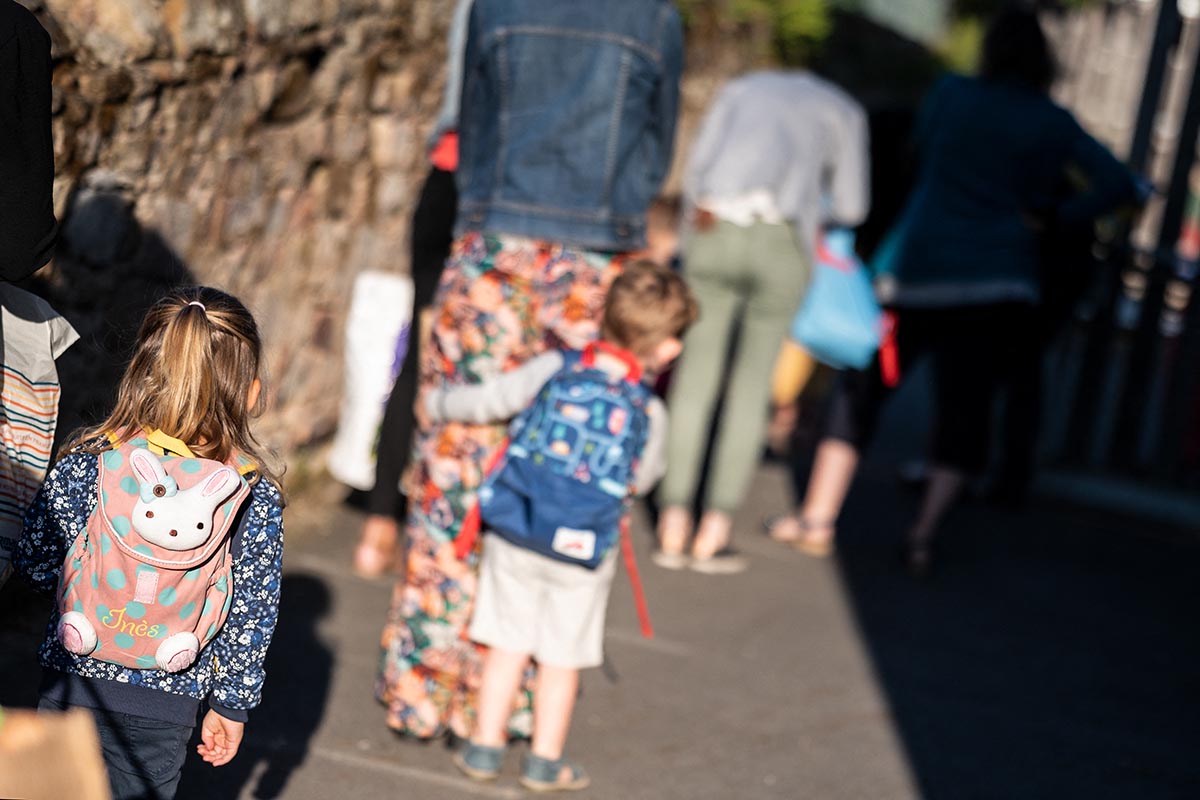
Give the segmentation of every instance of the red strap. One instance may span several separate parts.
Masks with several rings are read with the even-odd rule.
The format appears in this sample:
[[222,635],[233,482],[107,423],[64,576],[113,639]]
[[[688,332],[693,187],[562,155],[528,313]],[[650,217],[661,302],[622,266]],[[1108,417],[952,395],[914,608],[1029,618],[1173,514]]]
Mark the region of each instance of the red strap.
[[817,249],[817,261],[823,265],[835,268],[843,272],[852,272],[855,266],[855,261],[851,258],[842,256],[834,253],[827,245],[823,238],[819,243]]
[[[636,562],[636,558],[630,533],[629,519],[627,514],[622,520],[620,526],[623,558],[629,575],[642,635],[651,640],[654,636],[644,591]],[[481,528],[480,502],[477,498],[464,518],[454,542],[456,559],[463,560],[475,549]],[[507,437],[490,460],[485,470],[485,476],[490,475],[499,464],[507,450],[509,443]]]
[[[455,555],[458,560],[464,560],[475,548],[481,528],[481,516],[480,503],[477,496],[475,501],[467,512],[460,526],[459,532],[454,541]],[[509,441],[506,437],[486,465],[484,472],[485,479],[496,469],[508,449]]]
[[582,354],[582,364],[586,367],[590,368],[595,366],[596,352],[599,351],[622,361],[628,370],[625,379],[632,383],[638,383],[642,379],[643,369],[639,361],[633,353],[629,351],[599,339],[587,345]]
[[885,311],[883,315],[883,338],[880,346],[879,357],[882,381],[887,388],[896,388],[900,383],[902,378],[897,340],[899,319],[894,311]]
[[458,164],[458,137],[456,131],[447,131],[438,140],[429,155],[430,163],[438,169],[447,172],[456,172]]
[[621,543],[625,564],[629,575],[642,635],[647,639],[654,639],[654,634],[643,587],[638,570],[630,530],[629,518],[627,514],[621,521]]

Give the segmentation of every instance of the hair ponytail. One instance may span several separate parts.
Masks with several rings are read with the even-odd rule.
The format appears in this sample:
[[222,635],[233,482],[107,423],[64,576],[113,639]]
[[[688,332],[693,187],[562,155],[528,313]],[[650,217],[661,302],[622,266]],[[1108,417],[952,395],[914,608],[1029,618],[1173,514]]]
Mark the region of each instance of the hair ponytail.
[[169,317],[162,334],[162,342],[159,357],[153,367],[153,382],[159,386],[158,409],[163,429],[185,442],[211,438],[202,429],[204,421],[215,419],[212,332],[206,312],[200,305],[189,303]]
[[223,462],[240,453],[256,461],[258,475],[278,482],[279,471],[274,470],[250,431],[250,422],[262,406],[261,398],[253,409],[246,407],[255,381],[260,379],[261,342],[255,321],[240,300],[208,286],[175,290],[148,310],[138,334],[135,351],[119,385],[114,411],[101,424],[75,432],[63,452],[80,451],[98,453],[112,446],[101,438],[111,433],[123,439],[158,429],[184,442],[198,455]]

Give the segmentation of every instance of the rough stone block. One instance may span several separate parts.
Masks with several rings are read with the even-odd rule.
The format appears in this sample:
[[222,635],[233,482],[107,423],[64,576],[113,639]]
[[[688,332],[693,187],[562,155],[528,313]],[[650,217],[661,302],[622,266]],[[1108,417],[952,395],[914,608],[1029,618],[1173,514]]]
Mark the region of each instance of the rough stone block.
[[103,65],[116,65],[148,57],[156,51],[163,33],[161,21],[155,4],[149,0],[46,0],[47,8],[71,39]]
[[240,44],[246,29],[246,20],[240,0],[167,0],[162,10],[162,17],[176,56],[186,57],[197,51],[202,51],[219,54],[234,52]]
[[419,145],[414,126],[411,121],[394,116],[377,116],[370,121],[370,149],[372,163],[381,168],[400,167],[411,163],[415,154],[419,152]]

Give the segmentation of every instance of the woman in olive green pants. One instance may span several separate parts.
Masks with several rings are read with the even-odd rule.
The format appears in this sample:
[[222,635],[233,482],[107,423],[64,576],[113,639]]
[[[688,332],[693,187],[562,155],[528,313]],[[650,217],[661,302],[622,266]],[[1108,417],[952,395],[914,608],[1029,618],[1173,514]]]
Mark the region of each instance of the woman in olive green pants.
[[[660,521],[660,550],[655,556],[656,563],[669,568],[691,567],[700,572],[733,572],[745,568],[744,560],[727,552],[733,513],[742,502],[760,455],[768,414],[771,375],[777,355],[806,289],[811,274],[809,260],[793,226],[756,221],[744,226],[702,214],[698,229],[686,243],[685,274],[700,304],[700,318],[687,335],[683,354],[676,367],[669,398],[670,426],[668,471],[659,490],[664,509]],[[708,433],[712,428],[726,370],[726,357],[732,340],[737,344],[732,356],[720,418],[716,420],[714,449],[703,506],[704,512],[688,558],[684,553],[690,528],[690,509],[700,480]]]

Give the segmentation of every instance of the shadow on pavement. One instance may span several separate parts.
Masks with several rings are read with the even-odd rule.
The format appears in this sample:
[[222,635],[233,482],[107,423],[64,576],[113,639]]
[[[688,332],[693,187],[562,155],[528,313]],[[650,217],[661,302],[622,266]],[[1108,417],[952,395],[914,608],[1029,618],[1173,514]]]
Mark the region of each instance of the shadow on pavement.
[[[900,538],[916,513],[918,497],[897,482],[896,463],[921,449],[924,427],[919,385],[899,396],[880,427],[886,438],[868,455],[839,524],[838,565],[845,594],[922,796],[936,800],[964,798],[1200,798],[1200,764],[1194,756],[1200,746],[1197,614],[1200,610],[1200,542],[1194,533],[1148,521],[1042,501],[1014,511],[970,501],[952,512],[937,543],[934,574],[928,581],[916,581],[901,567]],[[807,465],[796,465],[797,485],[805,485]]]
[[324,581],[312,575],[289,573],[283,579],[280,619],[266,662],[267,679],[261,705],[252,712],[246,727],[246,737],[236,758],[227,766],[212,768],[194,755],[194,740],[180,786],[178,800],[239,797],[245,789],[252,789],[252,796],[263,800],[287,796],[287,786],[292,773],[306,760],[311,740],[323,719],[333,671],[334,655],[318,634],[318,624],[333,610],[331,593]]
[[928,583],[916,583],[899,567],[894,536],[912,508],[894,514],[878,513],[896,504],[873,501],[869,515],[861,503],[852,504],[842,538],[840,565],[843,584],[922,793],[928,798],[1101,797],[1176,798],[1200,796],[1200,765],[1194,757],[1200,738],[1194,715],[1200,699],[1195,666],[1200,657],[1194,622],[1200,599],[1195,569],[1200,550],[1195,543],[1148,538],[1136,522],[1052,507],[1002,513],[980,506],[963,508],[949,522],[936,573]]

